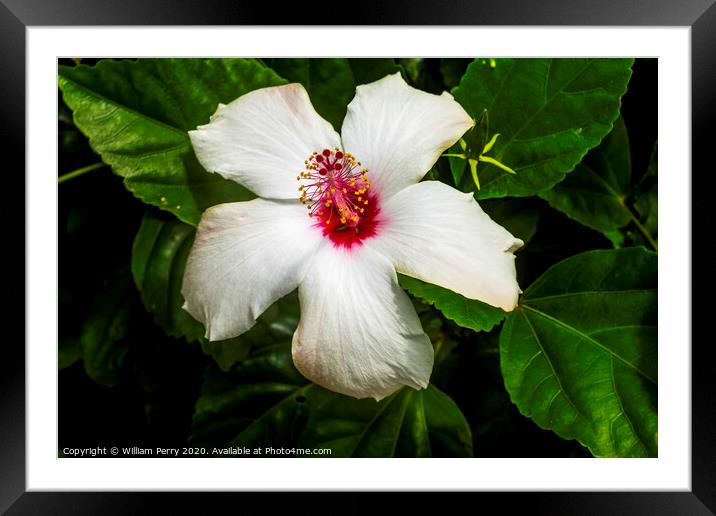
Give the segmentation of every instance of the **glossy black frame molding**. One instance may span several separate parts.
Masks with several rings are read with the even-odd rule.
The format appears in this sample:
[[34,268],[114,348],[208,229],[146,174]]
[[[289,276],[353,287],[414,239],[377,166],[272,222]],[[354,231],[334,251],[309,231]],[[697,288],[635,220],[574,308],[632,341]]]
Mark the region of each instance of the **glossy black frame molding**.
[[[25,28],[36,25],[196,25],[314,24],[322,20],[332,24],[421,25],[578,25],[691,26],[692,37],[692,169],[706,174],[714,171],[709,152],[716,137],[714,128],[716,97],[716,0],[543,0],[537,3],[530,0],[445,0],[441,3],[419,0],[364,3],[347,18],[331,19],[336,5],[289,3],[279,9],[267,2],[205,0],[0,0],[0,61],[3,71],[3,100],[0,104],[1,145],[3,156],[19,158],[15,167],[7,167],[6,181],[11,181],[4,205],[8,221],[16,221],[18,213],[25,213],[25,176],[12,171],[24,169],[24,155],[17,156],[25,130]],[[233,504],[233,512],[266,500],[262,494],[170,493],[25,493],[25,353],[19,342],[25,340],[24,326],[15,339],[5,340],[0,381],[0,514],[120,514],[153,512],[153,505],[160,504],[163,514],[203,513],[223,500]],[[714,392],[712,341],[693,333],[692,356],[693,385],[692,492],[544,493],[493,493],[451,494],[451,503],[460,502],[498,504],[502,512],[525,506],[534,514],[713,514],[716,510],[716,411],[708,392]],[[371,493],[351,493],[340,500],[340,513],[357,514],[372,511],[384,496]],[[25,273],[25,224],[15,222],[6,224],[5,241]],[[325,493],[304,493],[290,497],[313,512],[335,511],[338,507],[327,500]],[[708,202],[697,203],[692,196],[692,235],[708,235]],[[700,291],[713,282],[712,268],[692,260],[692,276],[699,278]],[[707,321],[711,303],[692,298],[692,321]],[[403,511],[429,508],[423,495],[415,493],[402,499]],[[22,205],[11,211],[7,199],[15,199]],[[692,189],[693,193],[704,195],[706,188]],[[13,303],[18,312],[26,303]],[[707,254],[692,252],[693,259]],[[275,493],[271,495],[271,506],[277,501]],[[25,292],[21,286],[9,292]]]

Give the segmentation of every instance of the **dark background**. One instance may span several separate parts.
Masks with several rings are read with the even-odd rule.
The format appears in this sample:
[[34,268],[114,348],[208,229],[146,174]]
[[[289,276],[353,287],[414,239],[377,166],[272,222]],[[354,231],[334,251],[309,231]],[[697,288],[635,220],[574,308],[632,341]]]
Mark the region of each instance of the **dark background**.
[[[459,0],[446,2],[443,9],[433,9],[435,4],[401,0],[354,10],[343,23],[399,24],[570,25],[684,26],[692,28],[692,104],[693,170],[705,172],[693,175],[692,232],[697,235],[710,235],[712,216],[706,181],[713,166],[713,143],[716,139],[716,38],[716,8],[711,0],[658,1],[630,0],[583,1],[568,0],[483,2]],[[22,345],[9,345],[0,382],[3,418],[0,422],[0,465],[0,510],[13,506],[7,514],[18,515],[52,514],[154,514],[160,511],[176,514],[201,514],[210,506],[213,513],[234,512],[259,504],[266,507],[310,507],[312,513],[333,514],[338,506],[343,514],[373,514],[377,506],[397,499],[386,494],[364,493],[66,493],[25,493],[25,357]],[[713,316],[708,288],[696,288],[693,295],[692,485],[687,492],[537,493],[448,493],[449,499],[430,493],[405,493],[398,501],[404,511],[421,513],[443,511],[446,504],[489,508],[497,505],[503,513],[633,515],[714,514],[706,507],[716,508],[716,418],[711,393],[714,387],[712,339],[703,331]],[[1,39],[0,52],[7,81],[4,88],[5,102],[0,104],[3,137],[0,148],[14,171],[24,170],[23,140],[25,124],[25,32],[28,25],[86,25],[317,23],[316,10],[290,4],[280,13],[273,4],[214,0],[173,0],[144,0],[140,2],[107,0],[3,0],[0,9]],[[6,185],[15,195],[3,205],[9,214],[24,212],[24,175],[8,174]],[[713,269],[709,252],[695,252],[692,259],[693,273],[701,287],[713,285]],[[11,242],[23,243],[25,230],[21,221],[6,228],[6,238]],[[10,277],[9,286],[22,294],[24,278],[19,274]],[[9,317],[24,318],[25,303],[19,299]],[[13,254],[19,269],[26,271],[24,250]],[[20,327],[16,341],[24,341],[24,330]]]
[[[92,381],[86,374],[81,361],[59,372],[59,448],[106,446],[180,447],[186,445],[195,403],[201,386],[203,369],[213,361],[196,346],[165,335],[144,309],[137,293],[133,293],[130,330],[124,340],[128,351],[114,387],[106,387]],[[121,178],[113,175],[107,166],[59,185],[59,340],[77,338],[85,316],[110,277],[118,275],[129,264],[133,239],[146,207],[123,187]],[[522,416],[510,402],[502,384],[497,355],[481,353],[467,341],[456,348],[455,366],[473,374],[454,374],[455,378],[479,378],[468,386],[444,378],[440,386],[458,404],[473,428],[475,455],[486,457],[590,457],[589,452],[575,441],[566,441]],[[517,254],[520,285],[528,285],[551,265],[567,257],[589,249],[613,247],[605,237],[552,209],[542,200],[533,198],[541,213],[537,232],[523,253]],[[647,168],[657,132],[657,59],[636,59],[627,93],[622,98],[622,112],[631,140],[633,182],[637,181]],[[100,161],[71,122],[71,114],[58,93],[59,175]],[[443,90],[438,58],[422,62],[415,85],[431,91]]]

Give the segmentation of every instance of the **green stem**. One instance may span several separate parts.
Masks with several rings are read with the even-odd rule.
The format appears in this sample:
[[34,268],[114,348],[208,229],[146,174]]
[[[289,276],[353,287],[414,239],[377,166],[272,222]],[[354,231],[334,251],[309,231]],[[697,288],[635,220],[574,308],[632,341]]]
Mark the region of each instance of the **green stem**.
[[468,162],[473,180],[478,190],[480,190],[480,186],[479,179],[477,173],[477,166],[478,160],[474,159],[469,159]]
[[444,342],[445,338],[444,332],[440,332],[438,336],[435,341],[434,348],[434,357],[437,357]]
[[647,228],[640,222],[638,218],[634,212],[627,204],[622,202],[623,205],[626,209],[631,219],[645,238],[649,243],[654,251],[658,253],[658,247],[656,242],[651,234]]
[[100,162],[84,167],[75,170],[68,173],[64,174],[58,178],[58,184],[62,183],[69,180],[105,166],[105,164]]
[[514,170],[498,161],[488,156],[480,155],[478,158],[479,161],[486,162],[490,163],[507,172],[513,174],[517,174]]

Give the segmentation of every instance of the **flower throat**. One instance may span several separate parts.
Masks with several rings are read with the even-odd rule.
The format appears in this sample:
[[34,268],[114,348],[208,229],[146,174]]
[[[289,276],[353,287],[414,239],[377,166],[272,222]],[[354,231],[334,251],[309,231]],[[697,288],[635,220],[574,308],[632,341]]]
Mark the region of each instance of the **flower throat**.
[[330,238],[335,245],[349,247],[375,234],[378,210],[376,205],[377,197],[371,189],[371,184],[367,176],[368,171],[352,154],[342,152],[338,147],[332,150],[325,149],[321,152],[313,152],[304,163],[306,169],[298,174],[297,180],[303,181],[298,188],[301,193],[300,201],[308,208],[308,216],[316,220],[316,226],[322,229],[324,235]]

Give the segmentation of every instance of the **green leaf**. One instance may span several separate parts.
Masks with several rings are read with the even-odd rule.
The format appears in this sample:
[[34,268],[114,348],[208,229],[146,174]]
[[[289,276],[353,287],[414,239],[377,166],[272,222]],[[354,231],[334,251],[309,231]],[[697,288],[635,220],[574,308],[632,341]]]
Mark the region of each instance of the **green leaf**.
[[621,230],[614,230],[612,231],[608,231],[603,234],[609,239],[612,244],[614,248],[621,248],[625,246],[625,242],[626,238],[624,232]]
[[74,111],[74,123],[90,140],[91,146],[124,182],[126,187],[136,196],[145,202],[171,212],[185,222],[196,226],[203,210],[215,204],[248,199],[254,196],[236,183],[206,172],[196,160],[187,131],[207,123],[220,102],[227,103],[254,89],[286,82],[259,61],[250,59],[141,59],[120,61],[102,60],[93,67],[82,65],[75,67],[60,66],[58,83],[66,103]]
[[553,430],[564,439],[576,439],[597,456],[620,457],[655,457],[657,451],[657,255],[642,248],[591,251],[571,257],[553,266],[525,291],[517,308],[508,316],[500,336],[501,367],[507,390],[521,413],[533,419],[540,427]]
[[450,319],[459,325],[477,331],[488,331],[504,319],[506,313],[501,309],[476,300],[472,300],[450,290],[407,276],[399,275],[399,282],[402,287],[415,296],[434,306]]
[[157,324],[173,337],[184,337],[190,342],[198,341],[204,334],[204,327],[182,308],[184,302],[181,289],[186,261],[194,239],[195,231],[193,227],[174,218],[149,209],[143,218],[132,247],[131,269],[134,280],[146,309],[153,314]]
[[473,118],[477,119],[485,108],[489,112],[490,134],[501,133],[500,137],[489,155],[516,171],[516,175],[508,174],[489,164],[481,164],[478,168],[481,188],[477,195],[479,199],[510,196],[530,196],[548,189],[558,182],[580,162],[589,149],[595,147],[610,130],[619,113],[620,99],[625,92],[631,73],[632,59],[496,59],[494,68],[488,60],[475,60],[468,68],[459,85],[452,91],[455,97]]
[[348,103],[354,98],[356,85],[374,81],[399,70],[393,59],[356,59],[334,58],[273,58],[263,60],[280,75],[291,82],[301,83],[306,89],[314,107],[319,114],[331,123],[339,133],[346,113]]
[[[459,188],[462,183],[466,168],[467,168],[467,159],[449,155],[448,160],[451,174],[453,178],[455,186]],[[463,150],[458,142],[453,145],[446,153],[451,154],[462,154]]]
[[552,189],[541,193],[540,197],[548,201],[551,206],[590,228],[606,233],[620,228],[628,224],[631,219],[630,211],[624,203],[630,191],[631,163],[629,141],[625,125],[621,117],[615,122],[613,131],[602,141],[601,145],[590,152],[574,171]]
[[124,269],[115,276],[109,280],[95,298],[91,308],[83,324],[80,336],[80,344],[85,370],[88,376],[95,381],[106,386],[113,386],[118,382],[123,364],[128,350],[125,338],[128,330],[131,309],[135,294],[128,269]]
[[451,89],[459,84],[460,80],[471,60],[466,58],[442,58],[440,62],[440,71],[446,88]]
[[228,374],[222,374],[212,369],[207,369],[201,395],[197,401],[193,418],[192,431],[189,441],[192,445],[224,447],[230,445],[268,446],[273,444],[287,446],[297,446],[297,436],[305,422],[300,417],[304,404],[300,396],[307,382],[294,367],[286,344],[264,346],[254,351],[250,357],[240,363]]
[[307,426],[301,441],[304,446],[330,448],[334,457],[472,457],[472,441],[470,429],[460,410],[450,398],[431,384],[427,389],[418,391],[406,387],[380,402],[368,399],[354,400],[314,386],[306,394],[306,403],[309,407]]
[[658,245],[658,176],[657,170],[658,152],[658,141],[652,150],[651,159],[647,169],[639,179],[636,185],[632,186],[629,193],[627,206],[633,206],[629,209],[631,220],[634,224],[605,234],[611,240],[615,247],[622,247],[625,241],[629,241],[633,245],[641,245],[656,250]]
[[391,58],[350,58],[348,59],[354,79],[356,85],[364,84],[376,81],[388,75],[391,75],[402,70],[400,66]]
[[370,399],[358,400],[331,392],[307,382],[293,367],[290,352],[290,342],[283,345],[265,346],[226,375],[207,370],[206,380],[194,414],[191,443],[206,446],[243,446],[251,448],[330,448],[332,457],[456,456],[471,456],[471,438],[469,426],[453,401],[432,385],[425,392],[405,388],[378,403]]
[[317,112],[332,124],[335,129],[339,132],[346,112],[346,107],[355,94],[355,83],[348,59],[336,58],[315,59],[311,58],[286,58],[284,59],[271,59],[266,61],[277,73],[291,82],[299,82],[306,88],[312,103]]
[[425,67],[425,58],[400,58],[398,62],[399,62],[405,72],[406,77],[409,82],[414,84],[418,82],[421,75]]
[[66,337],[59,339],[58,345],[58,369],[60,370],[70,366],[82,359],[82,349],[79,337]]
[[658,234],[658,185],[657,181],[658,169],[658,141],[654,146],[651,156],[651,160],[646,173],[638,185],[645,190],[637,189],[634,205],[640,220],[645,228],[653,237],[656,241]]
[[252,329],[239,337],[218,341],[209,341],[204,336],[204,326],[181,308],[184,302],[181,290],[186,261],[194,240],[195,229],[170,216],[151,210],[146,213],[135,238],[132,250],[132,274],[146,309],[153,314],[157,324],[173,337],[184,338],[190,342],[199,342],[204,352],[213,357],[222,370],[227,370],[238,361],[246,358],[249,348],[257,342],[272,342],[291,337],[297,324],[298,312],[296,296],[290,295],[270,306]]

